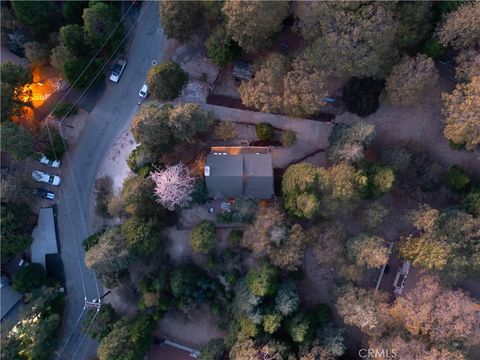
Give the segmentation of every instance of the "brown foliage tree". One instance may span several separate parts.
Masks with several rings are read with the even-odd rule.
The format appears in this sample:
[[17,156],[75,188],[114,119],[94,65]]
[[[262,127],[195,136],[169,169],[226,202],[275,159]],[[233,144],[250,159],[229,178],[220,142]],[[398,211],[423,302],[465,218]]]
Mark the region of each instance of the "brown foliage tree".
[[465,82],[471,81],[474,77],[480,76],[480,50],[467,49],[460,52],[456,59],[456,77],[458,81]]
[[388,318],[387,306],[385,302],[386,298],[383,293],[378,293],[375,297],[372,291],[350,285],[348,285],[341,289],[341,294],[338,299],[336,305],[339,314],[346,324],[359,327],[363,332],[369,335],[374,336],[381,334],[385,329]]
[[476,46],[480,43],[480,20],[480,2],[473,2],[462,5],[457,11],[449,13],[446,18],[445,21],[438,31],[437,35],[441,43],[445,46],[451,45],[458,49],[466,48]]
[[460,342],[466,345],[480,345],[480,309],[478,304],[461,290],[451,290],[443,287],[436,277],[425,276],[417,283],[416,287],[397,299],[391,311],[394,320],[401,325],[410,333],[415,336],[420,335],[426,336],[439,345],[446,345]]
[[480,114],[480,76],[476,76],[472,78],[470,83],[464,84],[458,84],[452,94],[442,94],[444,122],[445,123],[444,134],[447,139],[457,144],[465,144],[466,150],[474,150],[480,143],[480,122],[477,115]]
[[262,112],[272,112],[277,113],[283,111],[283,82],[288,69],[287,59],[283,55],[276,53],[271,53],[259,67],[255,74],[254,78],[246,82],[242,82],[239,88],[240,95],[243,103],[249,107],[253,107]]
[[318,25],[307,20],[309,24],[307,32],[313,31],[312,36],[319,28],[321,35],[306,50],[304,54],[309,62],[313,65],[322,66],[347,73],[352,76],[361,77],[382,77],[388,72],[396,55],[394,43],[397,25],[391,10],[385,3],[375,2],[360,2],[354,3],[332,2],[326,2],[321,5],[316,5],[319,9]]
[[469,214],[460,211],[452,213],[443,212],[424,206],[411,214],[411,218],[419,232],[417,236],[409,236],[401,241],[399,248],[400,255],[409,260],[415,265],[419,265],[430,270],[439,271],[441,276],[451,281],[455,282],[480,271],[480,219],[476,218]]
[[246,228],[241,243],[245,247],[251,250],[255,255],[260,256],[265,255],[269,256],[273,264],[287,269],[292,271],[297,269],[301,264],[308,238],[303,231],[301,226],[297,224],[293,225],[289,230],[285,223],[285,215],[277,207],[260,207],[256,214],[254,222]]
[[405,56],[399,64],[393,67],[392,71],[388,77],[386,83],[386,90],[389,101],[395,106],[410,106],[420,101],[438,82],[438,72],[432,59],[422,54],[420,54],[413,58]]
[[265,46],[271,36],[281,30],[282,22],[288,14],[288,1],[239,1],[227,0],[222,9],[228,20],[226,25],[227,31],[240,46],[248,52],[254,52],[258,49]]

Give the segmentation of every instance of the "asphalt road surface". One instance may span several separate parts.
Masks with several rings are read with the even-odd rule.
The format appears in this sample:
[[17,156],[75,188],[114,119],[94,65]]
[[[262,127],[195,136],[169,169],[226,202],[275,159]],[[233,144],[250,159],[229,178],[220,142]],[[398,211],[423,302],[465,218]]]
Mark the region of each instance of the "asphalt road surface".
[[58,232],[61,249],[61,255],[64,265],[66,281],[66,312],[63,335],[57,355],[62,359],[93,359],[98,344],[81,333],[83,318],[77,322],[84,306],[84,293],[89,301],[103,294],[103,290],[95,278],[94,273],[85,266],[83,249],[81,243],[92,231],[92,193],[97,172],[102,161],[115,141],[128,127],[132,118],[138,109],[139,91],[145,80],[147,71],[152,65],[152,60],[161,61],[162,45],[165,40],[160,31],[158,2],[143,2],[136,27],[131,34],[132,40],[126,54],[127,66],[118,84],[107,80],[105,91],[90,114],[89,118],[77,143],[63,160],[62,173],[62,185],[58,202]]

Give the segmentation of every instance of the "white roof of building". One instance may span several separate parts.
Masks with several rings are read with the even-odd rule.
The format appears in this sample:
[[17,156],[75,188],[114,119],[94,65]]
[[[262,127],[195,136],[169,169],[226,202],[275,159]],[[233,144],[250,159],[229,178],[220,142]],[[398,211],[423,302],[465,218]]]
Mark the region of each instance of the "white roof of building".
[[53,208],[49,207],[50,208],[41,208],[39,212],[37,227],[34,230],[32,234],[33,240],[31,247],[32,262],[41,263],[44,267],[46,266],[45,255],[58,253],[58,249],[56,235]]

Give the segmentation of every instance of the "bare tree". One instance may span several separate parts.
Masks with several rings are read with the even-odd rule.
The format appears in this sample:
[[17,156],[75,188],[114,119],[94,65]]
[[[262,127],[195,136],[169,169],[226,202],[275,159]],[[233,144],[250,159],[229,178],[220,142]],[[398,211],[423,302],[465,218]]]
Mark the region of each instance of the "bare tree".
[[154,192],[158,202],[168,209],[173,211],[177,206],[181,207],[186,206],[191,199],[191,194],[193,190],[195,180],[191,175],[189,169],[181,162],[176,165],[167,167],[165,170],[158,170],[153,172],[150,176],[155,185]]

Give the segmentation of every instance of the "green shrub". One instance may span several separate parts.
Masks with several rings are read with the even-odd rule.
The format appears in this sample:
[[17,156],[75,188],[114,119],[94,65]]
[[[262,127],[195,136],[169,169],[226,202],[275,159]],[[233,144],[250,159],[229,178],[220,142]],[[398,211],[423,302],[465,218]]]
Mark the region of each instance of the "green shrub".
[[311,313],[310,318],[315,327],[321,327],[325,325],[330,322],[331,311],[329,306],[326,304],[317,304]]
[[374,165],[367,168],[368,180],[368,195],[371,197],[376,197],[388,192],[392,189],[395,182],[395,174],[394,170],[391,166],[385,165]]
[[462,204],[467,212],[475,216],[480,216],[480,185],[476,185],[470,192],[466,194],[462,201]]
[[205,254],[214,248],[216,241],[216,229],[215,225],[212,221],[204,220],[195,226],[190,236],[190,244],[192,248],[195,252]]
[[444,179],[444,183],[447,188],[448,189],[453,192],[461,193],[467,190],[467,187],[470,182],[470,179],[467,173],[460,167],[456,165],[450,166],[450,168]]
[[228,237],[228,241],[230,245],[230,246],[235,247],[239,245],[241,240],[242,240],[243,235],[243,231],[238,229],[232,229],[229,234]]
[[442,57],[446,50],[446,48],[436,39],[432,39],[428,41],[427,41],[423,47],[422,52],[422,53],[435,60],[436,60]]
[[142,166],[138,169],[138,175],[143,177],[145,178],[149,176],[150,172],[154,169],[152,165],[150,164],[146,164]]
[[205,43],[205,45],[207,48],[207,54],[210,59],[216,64],[221,67],[223,67],[229,63],[239,54],[240,50],[237,44],[226,33],[223,27],[219,27],[211,34]]
[[191,194],[192,202],[198,204],[204,204],[208,201],[208,196],[205,181],[202,177],[201,179],[196,179],[194,186],[193,192]]
[[87,251],[94,246],[98,244],[100,238],[104,232],[104,230],[103,230],[91,235],[82,241],[82,246],[84,249],[84,251]]
[[44,284],[46,277],[46,273],[44,268],[41,264],[37,263],[31,263],[19,269],[15,274],[13,278],[12,285],[13,289],[23,293],[29,292],[34,289],[39,287]]
[[46,145],[43,151],[43,153],[48,159],[53,160],[58,159],[60,160],[64,154],[68,149],[68,145],[67,141],[63,139],[59,132],[53,127],[49,126],[48,128],[44,127],[41,134],[41,141],[45,143]]
[[188,80],[188,74],[183,71],[179,65],[171,61],[166,61],[152,67],[147,74],[147,81],[148,89],[157,100],[168,101],[173,100],[179,96],[182,89]]
[[55,118],[59,119],[72,115],[76,114],[78,112],[78,108],[73,104],[68,102],[60,102],[55,108],[52,114]]
[[200,354],[198,358],[200,360],[220,360],[225,352],[226,348],[225,347],[224,340],[222,339],[212,339],[205,345],[200,349]]
[[108,210],[108,204],[110,199],[112,195],[113,183],[112,179],[108,176],[104,176],[104,177],[97,179],[95,183],[96,206],[95,210],[98,215],[106,218],[110,217]]
[[256,124],[255,128],[256,134],[259,140],[266,141],[272,140],[273,136],[273,126],[268,123],[258,123],[260,124]]
[[288,147],[294,145],[296,142],[296,135],[294,131],[290,130],[285,130],[287,131],[283,131],[281,137],[281,142],[283,146]]
[[461,143],[463,144],[456,143],[450,140],[448,140],[448,144],[451,149],[456,151],[460,151],[465,149],[465,144]]
[[379,106],[379,98],[384,86],[384,81],[371,78],[360,78],[352,77],[344,88],[343,91],[343,95],[346,107],[348,111],[363,117],[367,116],[376,112]]

